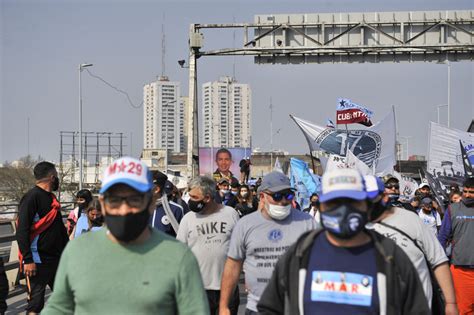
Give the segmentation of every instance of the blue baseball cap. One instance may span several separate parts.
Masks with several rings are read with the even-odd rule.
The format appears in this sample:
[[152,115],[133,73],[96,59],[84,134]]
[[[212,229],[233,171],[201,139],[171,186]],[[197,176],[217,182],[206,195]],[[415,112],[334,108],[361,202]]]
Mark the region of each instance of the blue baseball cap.
[[382,179],[378,177],[371,175],[366,175],[364,177],[363,176],[366,188],[367,196],[369,199],[373,199],[384,192],[384,183]]
[[346,169],[336,169],[326,172],[322,177],[322,192],[320,196],[320,202],[324,203],[325,202],[340,198],[347,198],[357,200],[363,200],[367,198],[364,181],[362,175],[357,170],[345,168]]
[[147,166],[142,161],[129,157],[122,157],[112,162],[106,169],[103,175],[102,186],[99,192],[100,194],[104,194],[109,188],[117,184],[125,184],[142,193],[150,191],[153,186],[153,182],[152,175]]

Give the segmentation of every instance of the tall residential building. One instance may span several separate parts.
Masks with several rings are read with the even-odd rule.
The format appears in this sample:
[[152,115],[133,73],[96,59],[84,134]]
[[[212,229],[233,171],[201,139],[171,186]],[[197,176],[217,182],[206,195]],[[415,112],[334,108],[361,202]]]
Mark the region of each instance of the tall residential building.
[[179,127],[180,139],[180,152],[185,153],[183,152],[187,152],[188,126],[188,119],[189,101],[189,97],[183,95],[180,99],[180,123]]
[[221,77],[219,81],[209,82],[203,84],[202,102],[203,106],[203,132],[199,132],[203,135],[203,146],[208,147],[251,147],[251,90],[248,84],[237,83],[232,77]]
[[181,120],[180,83],[171,81],[165,76],[161,76],[154,82],[144,85],[144,149],[167,149],[173,152],[180,152],[181,148],[180,137]]

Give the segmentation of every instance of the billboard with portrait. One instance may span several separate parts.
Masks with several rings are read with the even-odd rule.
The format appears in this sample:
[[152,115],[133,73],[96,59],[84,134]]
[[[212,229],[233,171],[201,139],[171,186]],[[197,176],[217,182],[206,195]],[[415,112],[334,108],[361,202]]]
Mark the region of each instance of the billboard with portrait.
[[[200,175],[210,175],[219,169],[223,171],[231,170],[233,176],[238,179],[240,175],[240,171],[239,162],[246,157],[250,157],[251,153],[251,148],[218,148],[200,147],[199,150],[199,171]],[[226,151],[230,152],[230,156],[228,155]]]

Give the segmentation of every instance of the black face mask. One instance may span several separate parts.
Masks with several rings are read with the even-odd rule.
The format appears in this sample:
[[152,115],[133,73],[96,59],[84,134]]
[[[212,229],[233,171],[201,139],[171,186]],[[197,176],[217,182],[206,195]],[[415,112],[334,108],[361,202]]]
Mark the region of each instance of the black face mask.
[[80,210],[84,210],[86,207],[86,202],[82,202],[84,203],[78,203],[78,207]]
[[375,203],[374,204],[373,202],[369,217],[369,221],[371,222],[375,220],[381,216],[383,212],[387,210],[387,204],[386,204],[381,201]]
[[390,207],[395,204],[398,204],[400,195],[398,194],[390,194],[388,195],[389,199],[387,203],[387,206]]
[[54,179],[51,187],[52,191],[57,191],[59,188],[59,178],[55,176],[54,175]]
[[99,217],[93,220],[91,220],[92,226],[95,227],[99,227],[103,225],[104,219],[103,217]]
[[465,206],[470,207],[474,207],[474,198],[467,198],[463,197],[462,199],[462,203],[463,202]]
[[188,202],[188,206],[191,211],[198,213],[202,211],[204,209],[205,205],[204,201],[202,200],[198,201],[190,200]]
[[147,227],[150,215],[147,207],[140,212],[136,213],[130,213],[124,216],[107,214],[105,217],[105,222],[110,233],[118,240],[122,242],[129,242],[135,240],[144,230]]
[[349,239],[356,235],[363,230],[367,221],[367,213],[360,211],[356,208],[350,205],[343,204],[345,205],[340,205],[330,210],[321,213],[321,223],[325,230],[336,237],[342,239]]
[[320,202],[318,201],[320,200],[311,202],[311,206],[318,208],[319,208]]

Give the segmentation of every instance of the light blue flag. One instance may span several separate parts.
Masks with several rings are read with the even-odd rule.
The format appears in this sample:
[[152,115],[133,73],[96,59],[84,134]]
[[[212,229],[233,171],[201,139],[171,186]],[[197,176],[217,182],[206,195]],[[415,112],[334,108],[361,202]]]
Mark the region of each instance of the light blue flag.
[[300,205],[302,210],[303,209],[309,206],[309,197],[314,193],[320,193],[321,187],[321,180],[320,176],[311,173],[309,169],[308,163],[301,160],[294,158],[290,158],[290,175],[291,185],[296,191],[296,200]]

